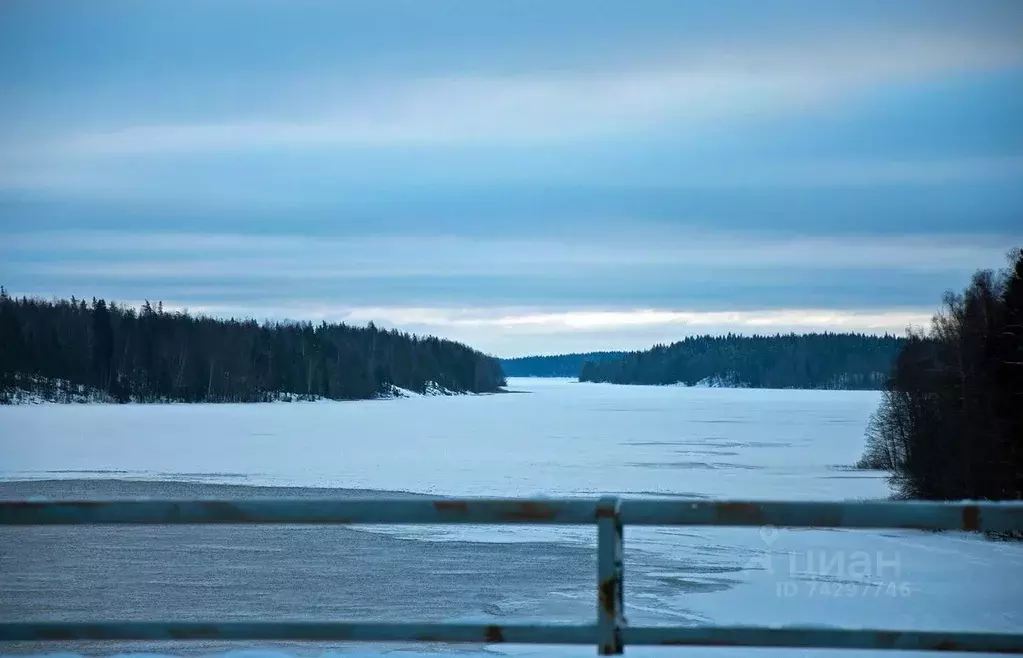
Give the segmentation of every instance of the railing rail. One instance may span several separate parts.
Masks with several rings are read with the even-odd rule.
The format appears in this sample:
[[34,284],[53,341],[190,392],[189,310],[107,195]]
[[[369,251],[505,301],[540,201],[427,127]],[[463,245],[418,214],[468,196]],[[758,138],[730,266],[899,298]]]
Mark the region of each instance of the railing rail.
[[627,625],[624,620],[623,525],[758,526],[837,528],[886,528],[1004,532],[1023,531],[1023,503],[847,502],[778,502],[675,500],[629,500],[607,497],[599,499],[435,499],[186,501],[0,501],[0,525],[205,524],[513,524],[598,525],[597,614],[595,625],[333,622],[104,622],[100,623],[0,622],[0,641],[141,640],[268,640],[467,642],[471,643],[596,644],[601,655],[622,654],[625,645],[716,646],[927,650],[947,650],[992,653],[1023,653],[1023,633],[945,632],[851,629],[732,627],[640,627]]

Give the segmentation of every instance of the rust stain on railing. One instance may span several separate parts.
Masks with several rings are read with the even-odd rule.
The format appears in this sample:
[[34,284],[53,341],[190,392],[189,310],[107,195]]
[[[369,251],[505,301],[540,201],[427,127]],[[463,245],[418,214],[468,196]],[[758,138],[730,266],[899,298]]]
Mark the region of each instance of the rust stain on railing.
[[469,511],[469,507],[467,503],[463,501],[442,501],[444,500],[432,503],[438,512],[447,513],[467,514]]
[[486,625],[484,632],[484,637],[488,643],[504,643],[504,635],[502,629],[499,625]]
[[507,512],[500,516],[505,519],[520,521],[549,521],[557,518],[557,512],[550,505],[528,502],[519,504],[517,509]]
[[977,531],[980,526],[980,512],[976,505],[967,505],[962,509],[963,529],[969,531]]
[[598,587],[599,604],[605,613],[610,615],[614,613],[615,609],[615,600],[617,589],[618,579],[617,575],[601,581]]

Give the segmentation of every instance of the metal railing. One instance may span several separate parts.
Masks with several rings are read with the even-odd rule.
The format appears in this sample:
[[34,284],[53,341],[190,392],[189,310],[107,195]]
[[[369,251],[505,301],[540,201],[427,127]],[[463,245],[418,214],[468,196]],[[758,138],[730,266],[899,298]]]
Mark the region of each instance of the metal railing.
[[625,645],[644,645],[936,650],[1023,654],[1023,633],[945,632],[785,627],[709,626],[683,627],[626,625],[624,619],[623,556],[623,525],[670,526],[775,526],[780,527],[951,530],[1002,532],[1023,531],[1023,503],[845,502],[769,502],[682,500],[627,500],[608,497],[600,499],[441,499],[174,501],[74,501],[68,502],[0,501],[0,525],[193,524],[503,524],[598,525],[597,612],[595,624],[507,624],[331,622],[106,622],[100,623],[0,622],[0,641],[145,640],[256,640],[461,642],[465,643],[596,644],[601,655],[621,654]]

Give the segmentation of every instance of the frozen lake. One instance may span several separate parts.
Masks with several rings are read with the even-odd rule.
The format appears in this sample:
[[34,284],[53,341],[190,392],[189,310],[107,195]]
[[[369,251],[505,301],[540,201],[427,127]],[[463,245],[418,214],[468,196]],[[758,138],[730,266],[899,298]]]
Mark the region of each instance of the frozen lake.
[[[876,474],[847,470],[861,455],[863,428],[879,394],[864,392],[622,387],[551,380],[512,380],[509,387],[523,394],[331,403],[252,405],[55,405],[0,407],[0,497],[182,497],[315,496],[407,492],[440,495],[555,496],[603,494],[772,499],[867,499],[887,496],[886,482]],[[546,528],[410,527],[362,529],[184,528],[33,528],[0,530],[0,617],[9,620],[131,618],[197,619],[314,618],[589,621],[595,612],[595,529]],[[673,528],[626,528],[626,613],[632,623],[802,624],[927,629],[1017,631],[1023,627],[1023,546],[954,533]],[[214,645],[146,646],[82,645],[73,650],[106,653],[116,650],[210,652],[228,649]],[[490,647],[503,653],[550,655],[548,647]],[[0,647],[1,652],[63,651],[70,647]],[[275,647],[289,653],[323,653],[325,647]],[[593,655],[589,647],[555,653]]]

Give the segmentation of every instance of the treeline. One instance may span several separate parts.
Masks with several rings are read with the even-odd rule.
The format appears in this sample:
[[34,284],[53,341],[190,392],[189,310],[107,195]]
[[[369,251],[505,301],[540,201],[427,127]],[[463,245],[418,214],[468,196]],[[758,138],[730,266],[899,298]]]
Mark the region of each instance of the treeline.
[[682,384],[766,388],[847,389],[880,389],[904,340],[891,335],[880,336],[857,334],[814,333],[802,335],[746,336],[735,335],[690,337],[669,345],[658,345],[649,350],[629,353],[618,359],[584,364],[579,375],[580,381],[657,385]]
[[912,333],[898,355],[880,405],[867,427],[867,450],[860,466],[890,470],[899,493],[905,497],[946,500],[977,499],[1020,499],[1023,495],[1023,249],[1014,250],[1008,268],[998,272],[979,271],[961,294],[947,293],[929,331]]
[[598,362],[619,358],[623,356],[624,352],[591,352],[589,353],[578,353],[547,356],[530,356],[507,359],[502,359],[501,363],[504,373],[508,377],[556,377],[577,378],[584,364],[589,361]]
[[324,323],[264,323],[193,316],[182,312],[168,312],[148,302],[139,310],[94,299],[89,303],[77,299],[51,301],[29,298],[13,298],[0,288],[0,399],[12,399],[15,389],[52,386],[53,379],[89,388],[118,401],[257,402],[291,396],[339,399],[368,399],[393,390],[391,385],[420,392],[434,386],[457,392],[495,392],[505,383],[499,362],[462,344],[430,337],[423,338],[393,331]]

